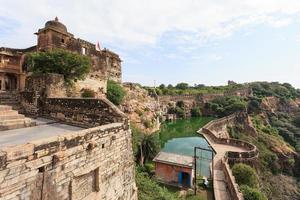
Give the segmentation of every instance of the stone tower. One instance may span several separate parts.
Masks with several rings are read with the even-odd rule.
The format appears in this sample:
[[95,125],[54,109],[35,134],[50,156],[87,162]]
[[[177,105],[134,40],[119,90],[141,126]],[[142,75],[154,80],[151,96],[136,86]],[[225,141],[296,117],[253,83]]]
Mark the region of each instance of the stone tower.
[[68,44],[70,39],[73,38],[73,34],[69,33],[68,32],[66,26],[60,22],[59,21],[57,17],[53,20],[45,22],[45,27],[41,29],[39,29],[37,33],[34,33],[38,36],[37,39],[37,49],[38,51],[42,51],[49,50],[55,48],[67,48],[67,44]]

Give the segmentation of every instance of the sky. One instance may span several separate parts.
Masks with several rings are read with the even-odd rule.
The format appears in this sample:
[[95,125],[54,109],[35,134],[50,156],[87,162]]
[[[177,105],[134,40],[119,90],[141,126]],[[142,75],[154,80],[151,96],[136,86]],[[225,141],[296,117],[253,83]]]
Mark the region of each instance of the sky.
[[16,48],[25,48],[36,44],[36,37],[33,33],[44,26],[45,22],[56,17],[67,26],[69,32],[73,33],[76,38],[81,38],[94,43],[99,41],[101,48],[105,47],[119,54],[122,60],[122,77],[124,82],[136,82],[144,85],[175,84],[179,82],[186,82],[190,84],[221,85],[227,84],[228,79],[240,83],[256,81],[269,81],[288,82],[300,89],[300,0],[84,0],[10,0],[0,0],[0,46]]

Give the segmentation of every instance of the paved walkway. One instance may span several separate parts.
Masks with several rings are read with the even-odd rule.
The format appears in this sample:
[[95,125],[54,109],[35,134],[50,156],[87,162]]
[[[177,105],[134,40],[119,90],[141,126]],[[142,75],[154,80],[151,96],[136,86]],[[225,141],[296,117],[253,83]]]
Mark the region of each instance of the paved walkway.
[[19,144],[23,144],[28,142],[30,141],[37,140],[54,136],[65,134],[65,133],[75,131],[81,130],[84,128],[81,128],[64,124],[58,123],[51,120],[41,118],[37,118],[39,119],[32,120],[37,122],[37,126],[10,130],[4,131],[0,131],[0,149],[2,147]]
[[209,135],[204,133],[200,131],[200,132],[216,152],[216,155],[215,155],[213,164],[214,168],[214,176],[213,176],[215,200],[231,200],[230,197],[229,192],[227,189],[227,185],[222,168],[221,167],[221,161],[227,151],[243,152],[247,151],[246,149],[229,145],[220,144],[216,143],[211,139]]

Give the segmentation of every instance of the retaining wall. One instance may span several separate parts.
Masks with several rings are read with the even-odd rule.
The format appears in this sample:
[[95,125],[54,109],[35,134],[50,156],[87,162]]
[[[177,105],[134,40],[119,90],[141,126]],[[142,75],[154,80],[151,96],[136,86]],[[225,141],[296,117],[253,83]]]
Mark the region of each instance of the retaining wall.
[[248,151],[242,152],[227,151],[225,157],[221,161],[221,168],[225,176],[225,178],[232,200],[243,200],[243,196],[239,189],[238,185],[235,181],[228,163],[240,163],[238,162],[248,163],[255,162],[258,156],[258,152],[256,146],[250,143],[240,140],[228,138],[224,138],[224,133],[219,133],[220,130],[224,130],[224,127],[227,128],[227,126],[235,123],[236,119],[239,114],[234,114],[220,119],[214,120],[205,125],[201,130],[204,133],[208,135],[210,139],[211,139],[216,143],[220,144],[224,144],[243,148]]
[[42,107],[41,116],[51,118],[70,124],[85,127],[93,127],[116,122],[121,122],[127,119],[126,115],[122,112],[113,104],[105,98],[94,99],[90,98],[47,98],[44,103]]
[[87,129],[37,141],[33,141],[26,144],[0,148],[0,199],[3,200],[71,200],[121,199],[128,200],[137,200],[137,189],[135,183],[135,174],[134,163],[131,140],[131,133],[128,124],[124,123],[114,123],[107,125]]

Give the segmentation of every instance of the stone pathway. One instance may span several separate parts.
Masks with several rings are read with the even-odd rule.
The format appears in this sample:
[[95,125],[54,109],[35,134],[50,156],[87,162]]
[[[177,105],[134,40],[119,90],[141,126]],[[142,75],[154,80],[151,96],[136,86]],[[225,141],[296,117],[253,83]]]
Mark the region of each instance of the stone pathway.
[[221,167],[221,161],[227,151],[243,152],[247,151],[246,149],[229,145],[220,144],[216,143],[211,139],[209,135],[204,133],[200,130],[199,133],[202,134],[207,141],[212,147],[216,152],[216,155],[215,155],[213,164],[214,168],[214,177],[213,175],[214,181],[214,188],[215,200],[231,200],[230,197],[229,192],[227,189],[227,183],[226,183],[223,171]]
[[[40,118],[33,121],[37,122],[37,126],[30,127],[17,129],[12,130],[0,131],[0,150],[2,146],[3,147],[8,146],[19,144],[23,144],[32,141],[51,137],[65,134],[68,132],[83,130],[83,128],[68,125],[59,123],[53,123],[53,121],[45,119]],[[46,122],[51,122],[50,124]]]

